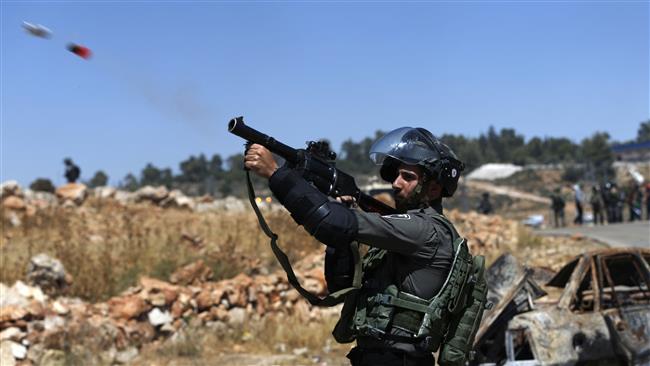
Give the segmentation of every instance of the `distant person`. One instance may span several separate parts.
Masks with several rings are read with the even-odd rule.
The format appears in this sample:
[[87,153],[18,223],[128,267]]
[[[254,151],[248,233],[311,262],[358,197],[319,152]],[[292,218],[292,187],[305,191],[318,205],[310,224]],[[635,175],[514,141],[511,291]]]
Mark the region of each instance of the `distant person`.
[[618,188],[617,184],[614,184],[611,191],[611,195],[613,216],[613,222],[619,223],[623,221],[623,211],[625,199],[625,194],[624,190]]
[[80,168],[76,165],[73,162],[70,158],[66,158],[65,160],[64,158],[65,169],[65,173],[64,175],[68,183],[75,183],[79,177],[80,175]]
[[551,195],[551,207],[553,211],[554,217],[554,223],[556,228],[565,226],[565,217],[564,213],[565,207],[565,201],[561,194],[560,188],[556,188],[553,195]]
[[590,200],[593,216],[593,220],[595,225],[604,225],[604,206],[601,194],[600,189],[597,185],[593,185]]
[[482,198],[477,208],[477,211],[482,214],[487,215],[493,213],[493,207],[490,201],[489,194],[487,191],[482,194]]
[[642,209],[643,193],[640,186],[634,181],[630,182],[630,183],[627,195],[627,201],[629,212],[629,218],[630,222],[642,219]]
[[649,220],[650,220],[650,182],[645,185],[645,193],[646,213],[646,219]]
[[579,225],[583,225],[583,207],[584,195],[581,188],[581,184],[576,184],[573,186],[574,192],[574,201],[576,208],[576,216],[574,220],[574,224]]
[[618,199],[616,191],[616,185],[611,182],[607,182],[604,186],[602,191],[602,195],[604,203],[608,223],[616,223],[616,203]]

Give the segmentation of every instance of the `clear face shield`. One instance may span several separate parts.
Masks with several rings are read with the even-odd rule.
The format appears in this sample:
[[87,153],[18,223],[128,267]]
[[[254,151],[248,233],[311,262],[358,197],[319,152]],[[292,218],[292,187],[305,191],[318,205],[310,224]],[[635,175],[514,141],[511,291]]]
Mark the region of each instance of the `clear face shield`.
[[425,162],[431,162],[440,159],[440,155],[438,147],[439,142],[433,136],[426,133],[419,129],[410,127],[403,127],[392,131],[375,142],[370,149],[370,158],[376,165],[382,165],[387,158],[392,158],[406,164],[415,165]]

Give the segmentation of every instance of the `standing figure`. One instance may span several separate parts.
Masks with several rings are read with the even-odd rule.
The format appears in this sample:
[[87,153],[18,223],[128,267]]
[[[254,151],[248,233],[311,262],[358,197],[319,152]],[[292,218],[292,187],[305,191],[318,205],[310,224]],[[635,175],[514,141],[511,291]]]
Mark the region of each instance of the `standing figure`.
[[605,209],[608,223],[616,223],[616,207],[617,197],[616,188],[615,184],[611,182],[607,182],[604,187],[602,192]]
[[490,203],[489,193],[487,192],[482,193],[482,198],[477,208],[477,211],[482,214],[487,215],[491,214],[493,212],[493,208],[491,202]]
[[433,353],[442,342],[442,335],[452,333],[447,327],[447,304],[434,313],[428,313],[425,304],[436,296],[443,286],[451,269],[454,258],[454,242],[459,235],[451,222],[443,214],[442,199],[454,195],[463,165],[452,151],[425,129],[405,127],[390,132],[374,143],[370,150],[371,160],[381,166],[380,176],[392,184],[398,214],[384,215],[354,209],[354,198],[346,196],[333,201],[305,180],[299,172],[287,166],[278,167],[271,153],[262,145],[252,144],[245,156],[245,166],[254,173],[268,180],[269,187],[280,203],[286,207],[295,221],[326,246],[325,263],[325,275],[329,293],[352,286],[354,271],[354,256],[351,242],[366,243],[371,248],[364,260],[361,288],[346,298],[340,319],[333,333],[338,342],[357,342],[357,346],[347,355],[353,366],[385,365],[434,365]]
[[645,186],[645,194],[646,212],[646,220],[650,220],[650,182],[648,182]]
[[615,184],[612,190],[614,204],[615,218],[615,222],[622,223],[623,221],[624,206],[626,201],[626,193],[624,188],[620,188]]
[[65,169],[65,173],[64,175],[68,183],[75,183],[79,177],[80,175],[80,168],[76,165],[73,162],[70,158],[66,158],[64,159]]
[[574,220],[574,224],[581,225],[583,224],[583,205],[584,195],[582,191],[581,186],[580,184],[576,184],[573,186],[574,192],[574,200],[576,208],[576,216]]
[[591,208],[592,206],[593,220],[595,225],[603,225],[604,223],[603,203],[601,193],[598,185],[593,185],[590,200]]
[[561,194],[560,188],[556,188],[554,192],[551,196],[551,206],[554,216],[554,223],[556,228],[565,226],[565,217],[564,213],[565,207],[565,201]]
[[627,194],[626,200],[628,205],[629,215],[629,219],[631,222],[637,220],[642,220],[642,209],[643,193],[639,184],[635,181],[631,181],[629,187]]

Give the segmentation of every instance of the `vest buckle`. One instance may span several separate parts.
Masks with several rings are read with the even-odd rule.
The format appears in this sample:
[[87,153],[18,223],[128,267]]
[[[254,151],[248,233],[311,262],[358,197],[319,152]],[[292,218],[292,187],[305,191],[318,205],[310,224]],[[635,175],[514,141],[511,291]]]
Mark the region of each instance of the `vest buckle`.
[[377,328],[373,327],[367,327],[366,331],[367,335],[376,339],[381,340],[382,340],[386,333],[383,331]]

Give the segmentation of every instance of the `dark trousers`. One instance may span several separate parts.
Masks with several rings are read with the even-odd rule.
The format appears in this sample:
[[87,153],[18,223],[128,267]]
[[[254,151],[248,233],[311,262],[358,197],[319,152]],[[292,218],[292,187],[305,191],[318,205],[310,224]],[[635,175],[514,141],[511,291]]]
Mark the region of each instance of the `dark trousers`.
[[601,224],[602,226],[604,223],[604,219],[603,210],[602,210],[600,205],[598,204],[592,204],[593,220],[595,225]]
[[562,210],[554,210],[554,221],[555,227],[564,227],[565,225],[564,212],[563,208]]
[[435,361],[434,357],[431,353],[425,356],[417,357],[397,350],[387,349],[367,349],[355,347],[348,353],[347,358],[350,359],[352,366],[435,366]]
[[583,211],[582,204],[578,201],[576,199],[575,203],[576,207],[576,212],[577,210],[576,216],[574,220],[574,224],[581,225],[582,225],[583,221]]

